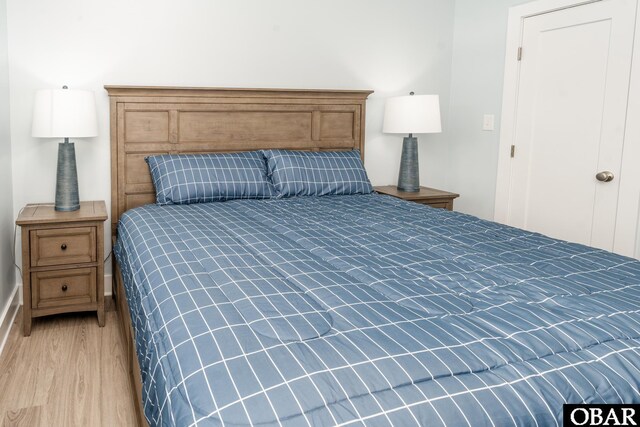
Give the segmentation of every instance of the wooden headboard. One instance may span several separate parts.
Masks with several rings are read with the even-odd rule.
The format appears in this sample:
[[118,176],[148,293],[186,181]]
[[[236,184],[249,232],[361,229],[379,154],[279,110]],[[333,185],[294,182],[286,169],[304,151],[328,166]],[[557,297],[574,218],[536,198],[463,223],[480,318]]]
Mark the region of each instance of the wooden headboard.
[[359,149],[364,157],[365,102],[371,91],[256,89],[105,86],[110,98],[111,148],[111,209],[112,233],[115,233],[120,215],[127,210],[145,204],[155,202],[154,191],[149,171],[144,159],[147,155],[210,152],[232,152],[274,148],[306,150],[344,150]]

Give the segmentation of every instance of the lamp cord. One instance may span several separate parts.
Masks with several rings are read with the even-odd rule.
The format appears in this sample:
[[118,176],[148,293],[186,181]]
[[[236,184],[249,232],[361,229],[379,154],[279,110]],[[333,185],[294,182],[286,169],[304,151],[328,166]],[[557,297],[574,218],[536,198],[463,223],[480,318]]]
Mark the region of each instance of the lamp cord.
[[113,249],[111,249],[109,253],[105,259],[104,258],[103,264],[107,264],[106,263],[111,257],[113,253]]

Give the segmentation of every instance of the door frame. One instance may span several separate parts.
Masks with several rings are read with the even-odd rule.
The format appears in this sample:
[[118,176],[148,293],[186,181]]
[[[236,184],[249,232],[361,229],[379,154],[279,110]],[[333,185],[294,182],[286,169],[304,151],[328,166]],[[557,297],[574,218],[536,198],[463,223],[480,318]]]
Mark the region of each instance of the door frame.
[[[497,172],[494,221],[506,224],[510,207],[510,190],[512,170],[511,147],[515,138],[517,104],[521,62],[517,60],[518,51],[522,39],[525,19],[533,16],[606,0],[537,0],[510,8],[508,18],[503,91],[502,113]],[[619,198],[614,239],[614,251],[631,255],[640,258],[640,196],[640,121],[626,120],[626,125],[623,150],[623,157],[619,176],[620,182]],[[634,48],[632,61],[631,82],[627,112],[627,117],[640,117],[640,32],[637,27],[640,22],[640,8],[636,6],[636,27],[634,35]]]

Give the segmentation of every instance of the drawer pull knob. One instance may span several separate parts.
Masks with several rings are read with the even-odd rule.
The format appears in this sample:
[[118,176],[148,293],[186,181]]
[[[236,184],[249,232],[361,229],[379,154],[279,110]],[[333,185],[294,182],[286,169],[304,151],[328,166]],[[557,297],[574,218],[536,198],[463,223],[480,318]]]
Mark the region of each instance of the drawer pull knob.
[[64,242],[61,246],[61,250],[63,250],[63,251],[67,249],[67,244],[65,243]]
[[67,284],[63,284],[61,288],[63,292],[66,292],[68,288],[68,285]]

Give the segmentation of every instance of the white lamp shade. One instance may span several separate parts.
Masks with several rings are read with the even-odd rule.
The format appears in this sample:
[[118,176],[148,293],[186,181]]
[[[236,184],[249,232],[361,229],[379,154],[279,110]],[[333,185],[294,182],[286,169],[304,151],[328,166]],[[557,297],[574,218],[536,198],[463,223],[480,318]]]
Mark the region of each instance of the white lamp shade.
[[442,133],[439,100],[439,95],[411,95],[390,98],[386,100],[383,129],[384,133],[412,134],[431,133]]
[[94,137],[98,135],[95,100],[93,91],[64,89],[48,89],[36,91],[33,115],[32,136],[46,138]]

